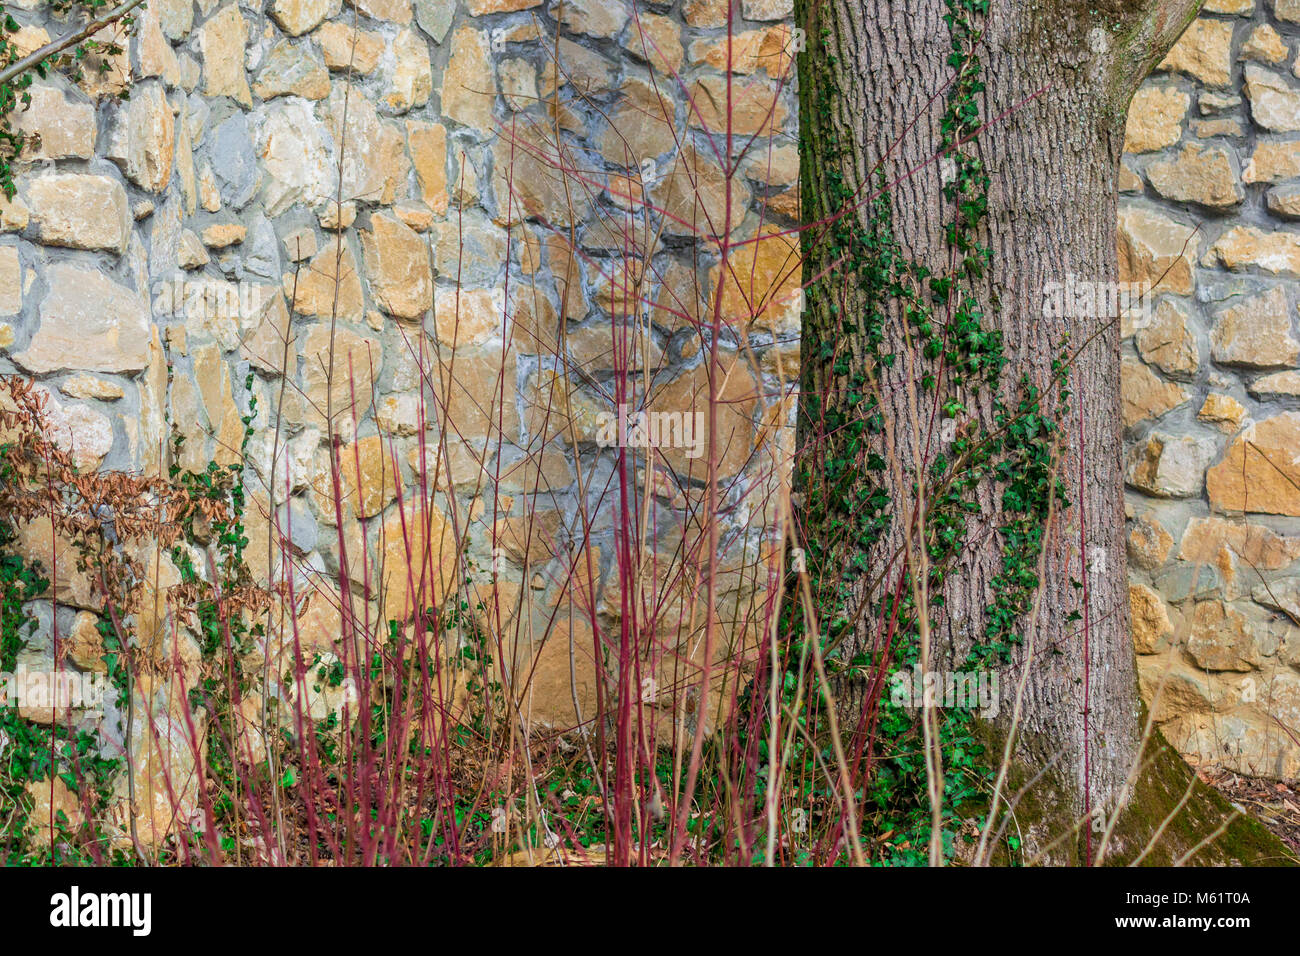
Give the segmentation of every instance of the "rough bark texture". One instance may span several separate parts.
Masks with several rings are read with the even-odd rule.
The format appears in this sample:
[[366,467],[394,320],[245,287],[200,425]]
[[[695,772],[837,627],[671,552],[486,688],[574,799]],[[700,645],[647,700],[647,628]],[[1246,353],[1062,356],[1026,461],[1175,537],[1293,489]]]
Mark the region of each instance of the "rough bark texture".
[[[981,158],[991,179],[985,237],[992,250],[992,269],[980,294],[988,326],[1002,330],[1009,364],[1002,378],[1002,399],[1010,403],[1022,374],[1044,389],[1068,335],[1071,351],[1087,342],[1068,383],[1073,393],[1063,424],[1065,441],[1060,466],[1072,507],[1057,516],[1048,541],[1040,619],[1031,639],[1039,650],[1029,679],[1018,754],[1030,767],[1041,767],[1063,750],[1054,787],[1069,814],[1083,811],[1085,767],[1092,807],[1112,807],[1138,751],[1140,731],[1124,573],[1118,324],[1108,319],[1043,319],[1043,288],[1070,275],[1111,282],[1117,277],[1115,239],[1116,183],[1127,103],[1139,81],[1197,11],[1195,0],[1138,3],[1012,2],[995,3],[985,22],[980,120],[991,124],[966,149]],[[805,220],[814,223],[833,215],[827,176],[840,175],[849,190],[870,194],[870,172],[882,165],[891,188],[893,223],[905,255],[940,274],[949,267],[942,229],[953,213],[941,194],[941,165],[935,162],[944,89],[953,74],[943,0],[817,0],[799,14],[811,41],[802,73]],[[967,542],[944,588],[949,612],[938,620],[939,653],[951,662],[983,627],[1001,552],[997,487],[985,480],[978,493],[981,512],[970,522]],[[886,332],[900,359],[892,370],[879,369],[889,434],[907,476],[914,456],[901,335],[895,326]],[[1085,747],[1083,694],[1085,667],[1082,628],[1065,620],[1082,602],[1070,579],[1082,578],[1079,519],[1085,521],[1089,574],[1089,738]],[[840,332],[824,298],[813,297],[804,323],[805,348]],[[915,498],[910,487],[890,486],[894,525],[884,553],[898,548],[903,515]],[[827,371],[813,366],[804,381],[805,390],[831,385]],[[1018,666],[1001,672],[1005,720]],[[835,158],[819,154],[819,145],[833,140],[852,146]],[[991,428],[991,396],[970,404]],[[854,315],[854,291],[846,290],[839,302],[846,315]],[[826,267],[815,247],[807,275]],[[868,362],[863,349],[854,347],[854,363]]]

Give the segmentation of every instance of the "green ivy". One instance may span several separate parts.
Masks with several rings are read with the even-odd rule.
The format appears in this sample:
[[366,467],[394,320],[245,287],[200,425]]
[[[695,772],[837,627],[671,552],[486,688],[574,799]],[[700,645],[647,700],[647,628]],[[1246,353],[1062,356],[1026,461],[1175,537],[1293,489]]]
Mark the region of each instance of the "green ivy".
[[[122,762],[102,756],[96,736],[86,731],[73,733],[61,725],[46,727],[21,717],[16,701],[0,701],[0,817],[6,824],[0,831],[0,863],[7,865],[86,865],[99,862],[126,863],[126,858],[120,850],[108,851],[109,842],[96,820],[107,809],[113,776]],[[39,562],[24,559],[17,551],[17,532],[11,523],[0,516],[0,673],[14,673],[19,655],[36,631],[37,621],[28,609],[30,602],[47,596],[50,585]],[[47,782],[56,775],[92,810],[91,823],[77,829],[59,810],[52,839],[36,839],[36,822],[30,819],[31,804],[27,789]],[[0,445],[0,485],[15,479],[7,445]]]
[[[979,292],[993,256],[983,237],[990,178],[980,159],[964,148],[980,131],[979,99],[984,90],[978,52],[989,0],[946,0],[950,47],[947,63],[955,72],[940,123],[939,161],[947,165],[942,192],[952,216],[943,228],[954,266],[940,275],[907,258],[895,237],[885,171],[878,170],[866,218],[843,214],[822,230],[804,232],[805,254],[824,267],[808,291],[820,314],[837,323],[806,344],[800,436],[817,447],[805,448],[796,467],[796,487],[802,494],[807,570],[830,671],[862,681],[884,668],[890,676],[909,671],[920,659],[920,615],[935,619],[944,612],[944,580],[965,546],[971,516],[980,512],[976,492],[989,483],[1000,489],[1002,558],[984,633],[975,635],[962,669],[975,670],[1002,667],[1021,640],[1017,628],[1035,593],[1044,526],[1054,500],[1064,502],[1063,485],[1051,477],[1060,430],[1053,417],[1063,410],[1070,393],[1062,386],[1051,409],[1027,378],[1016,384],[1013,408],[1003,401],[1005,357],[1001,332],[989,326]],[[886,621],[898,616],[897,632],[889,650],[862,650],[846,661],[841,652],[861,590],[880,587],[868,556],[891,526],[891,501],[882,476],[887,464],[878,449],[884,421],[862,367],[892,368],[898,358],[885,351],[884,322],[899,313],[907,324],[923,392],[932,395],[956,437],[934,455],[928,470],[926,532],[929,608],[914,607],[912,581],[905,577],[896,602],[888,593],[863,612]],[[883,843],[881,863],[924,864],[931,830],[925,760],[916,712],[894,704],[886,693],[878,704],[877,761],[868,791],[869,829],[891,835]],[[821,74],[818,88],[801,87],[802,109],[820,117],[818,142],[802,142],[802,164],[824,210],[853,209],[859,201],[839,173],[849,155],[834,134],[833,65],[824,29],[820,48],[803,53],[800,65],[804,74]],[[952,855],[960,816],[992,776],[968,707],[941,709],[939,739],[944,769],[943,847]],[[788,636],[785,700],[790,704],[807,673],[802,608],[790,600],[783,612],[782,633]],[[838,303],[843,289],[857,289],[862,314],[841,315]],[[981,423],[972,411],[983,394],[994,409],[993,428]],[[830,381],[835,389],[824,408],[816,386]],[[847,340],[865,352],[852,363],[842,347]],[[804,753],[807,770],[830,755]]]

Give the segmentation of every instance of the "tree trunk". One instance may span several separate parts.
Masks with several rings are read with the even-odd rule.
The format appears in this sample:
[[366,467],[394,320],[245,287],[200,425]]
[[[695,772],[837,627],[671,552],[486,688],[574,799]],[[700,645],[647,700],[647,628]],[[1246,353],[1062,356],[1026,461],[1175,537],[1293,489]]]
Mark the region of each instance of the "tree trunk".
[[[972,90],[981,129],[955,149],[982,162],[987,181],[987,212],[976,233],[992,256],[971,290],[982,307],[984,328],[1001,332],[1006,366],[996,383],[960,388],[957,426],[970,419],[987,432],[999,431],[994,402],[1016,409],[1022,375],[1044,392],[1043,414],[1059,422],[1057,467],[1067,500],[1046,529],[1036,628],[1018,614],[1023,642],[1000,673],[1002,708],[997,724],[1005,729],[1027,646],[1034,646],[1016,754],[1029,768],[1040,769],[1055,759],[1051,788],[1063,814],[1113,807],[1138,752],[1141,732],[1128,610],[1123,533],[1118,325],[1113,314],[1082,318],[1044,317],[1044,288],[1072,276],[1095,282],[1116,281],[1116,186],[1126,110],[1133,91],[1197,11],[1197,0],[1146,0],[1137,3],[1005,0],[969,21],[984,34],[975,48],[983,89]],[[849,416],[853,374],[866,373],[879,385],[885,427],[870,443],[899,466],[880,472],[892,519],[881,543],[870,548],[871,579],[904,547],[904,533],[918,497],[911,479],[919,456],[928,468],[940,446],[925,438],[934,406],[952,396],[937,363],[923,360],[906,332],[898,296],[886,296],[883,350],[899,356],[891,368],[882,366],[865,342],[871,295],[856,282],[842,243],[823,242],[825,223],[843,211],[846,192],[863,198],[877,193],[876,170],[885,177],[893,234],[902,255],[940,277],[953,271],[954,256],[944,230],[956,213],[942,186],[951,161],[941,161],[945,98],[954,96],[951,36],[944,15],[973,5],[949,0],[807,0],[796,16],[809,41],[799,72],[802,118],[806,275],[815,277],[804,322],[804,398],[818,395],[814,415],[836,410]],[[985,631],[1003,570],[1004,483],[988,477],[969,492],[979,509],[965,521],[965,537],[941,586],[946,611],[932,614],[936,656],[955,668]],[[896,584],[896,573],[853,589],[849,648],[869,648],[880,636],[871,603]],[[1057,409],[1053,363],[1063,352],[1078,353],[1065,383],[1073,394]],[[805,533],[812,540],[847,513],[812,515]],[[805,415],[799,444],[806,457],[821,426]],[[923,372],[940,373],[938,391],[925,393],[919,382]],[[870,234],[869,206],[858,206],[856,229]],[[1081,611],[1087,558],[1087,627],[1070,612]],[[918,448],[912,415],[919,410],[922,447]],[[845,319],[859,325],[845,336]]]

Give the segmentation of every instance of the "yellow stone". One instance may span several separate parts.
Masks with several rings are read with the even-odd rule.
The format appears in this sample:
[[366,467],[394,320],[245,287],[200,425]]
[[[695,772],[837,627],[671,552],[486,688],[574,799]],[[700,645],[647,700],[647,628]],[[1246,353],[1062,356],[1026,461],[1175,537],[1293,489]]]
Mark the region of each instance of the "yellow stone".
[[444,73],[441,88],[442,113],[450,119],[484,134],[493,130],[492,106],[497,95],[487,36],[481,31],[463,25],[456,30],[451,39],[451,54]]
[[1232,160],[1227,150],[1220,147],[1204,147],[1189,143],[1177,154],[1171,158],[1151,163],[1147,169],[1147,177],[1153,187],[1166,198],[1181,202],[1193,202],[1211,208],[1227,208],[1241,202],[1245,194],[1237,179]]
[[481,16],[491,14],[516,12],[532,8],[540,5],[543,0],[466,0],[466,8],[472,16]]
[[1300,141],[1288,140],[1276,140],[1260,137],[1256,142],[1254,150],[1241,176],[1244,183],[1267,182],[1275,182],[1300,176]]
[[[649,414],[659,414],[661,423],[681,424],[681,430],[674,436],[671,428],[660,427],[660,444],[652,452],[652,460],[664,463],[679,475],[696,481],[707,480],[709,459],[716,458],[718,479],[731,478],[744,468],[754,453],[754,414],[760,388],[742,358],[720,357],[717,365],[701,364],[667,385],[652,392],[647,403]],[[717,429],[710,433],[709,418],[711,395],[716,404]]]
[[690,89],[695,108],[690,111],[689,125],[693,128],[701,128],[716,134],[724,132],[729,124],[733,134],[747,136],[770,136],[781,131],[790,113],[776,83],[758,78],[731,81],[729,92],[727,80],[723,77],[705,76],[696,81]]
[[286,273],[282,280],[285,293],[293,301],[293,310],[299,314],[324,318],[334,317],[357,323],[363,316],[362,290],[355,257],[346,241],[333,236],[305,267],[300,268],[296,273]]
[[446,215],[449,203],[447,187],[447,146],[446,129],[440,124],[408,119],[406,123],[408,147],[419,185],[421,197],[436,216]]
[[350,4],[363,14],[373,19],[390,21],[401,24],[409,23],[412,19],[413,13],[410,0],[349,0]]
[[1278,63],[1286,59],[1288,55],[1288,47],[1279,34],[1269,24],[1263,24],[1256,28],[1241,48],[1241,57],[1255,59],[1270,63]]
[[597,658],[597,646],[591,627],[591,615],[577,606],[567,610],[561,609],[552,626],[521,655],[524,659],[517,674],[516,684],[521,716],[527,725],[563,730],[590,726],[596,713],[604,670]]
[[801,253],[797,237],[769,227],[758,236],[735,249],[725,263],[714,266],[710,273],[710,288],[722,290],[720,311],[723,321],[734,325],[742,333],[751,326],[779,334],[798,332],[802,310]]
[[1222,512],[1250,512],[1300,516],[1300,412],[1284,412],[1246,428],[1233,442],[1221,462],[1207,471],[1206,486],[1212,508]]
[[345,71],[350,69],[359,75],[366,76],[374,72],[378,66],[385,49],[382,38],[375,33],[338,22],[328,22],[321,25],[313,35],[320,45],[325,62],[330,70]]
[[210,248],[221,249],[243,242],[247,231],[243,225],[235,223],[222,223],[209,226],[203,229],[202,238],[204,245]]
[[1200,420],[1214,425],[1223,431],[1230,433],[1239,428],[1247,410],[1236,399],[1221,393],[1209,393],[1197,415]]
[[200,29],[199,42],[202,53],[204,84],[204,94],[208,96],[229,96],[245,107],[252,107],[252,98],[246,75],[244,50],[248,37],[247,23],[240,13],[238,5],[232,3],[211,16]]
[[1190,519],[1180,546],[1179,558],[1193,563],[1219,566],[1222,561],[1222,553],[1227,550],[1253,568],[1262,571],[1278,570],[1292,564],[1300,555],[1300,538],[1282,536],[1261,525],[1232,523],[1216,516]]
[[[346,515],[350,510],[362,518],[369,518],[381,512],[397,495],[397,477],[391,443],[382,436],[372,435],[339,447],[335,464]],[[338,511],[333,490],[333,480],[327,453],[312,480],[318,510],[332,522],[336,520]]]
[[1129,108],[1125,137],[1124,151],[1132,153],[1146,152],[1160,149],[1177,142],[1181,135],[1183,120],[1190,104],[1189,96],[1174,86],[1147,85],[1140,88],[1134,96]]
[[360,231],[366,267],[372,293],[378,303],[386,312],[399,318],[417,319],[424,315],[433,304],[433,295],[430,251],[427,243],[415,232],[390,213],[377,213],[371,216],[371,229]]
[[290,36],[298,36],[315,28],[329,13],[332,0],[273,0],[268,11],[277,24]]
[[1191,294],[1194,286],[1194,259],[1197,249],[1197,240],[1192,227],[1140,206],[1127,206],[1120,210],[1118,235],[1119,281],[1130,283],[1149,283],[1153,292],[1170,292],[1182,295]]
[[1208,256],[1230,270],[1243,270],[1253,266],[1267,273],[1292,277],[1300,275],[1300,236],[1285,232],[1268,232],[1252,226],[1235,226],[1222,235],[1209,250]]
[[1127,549],[1130,560],[1139,567],[1149,571],[1162,566],[1167,559],[1173,546],[1173,538],[1160,522],[1154,511],[1148,511],[1136,520],[1128,538]]
[[1233,23],[1225,21],[1199,18],[1190,25],[1160,64],[1158,69],[1189,74],[1209,86],[1227,86],[1231,80]]
[[[738,74],[750,74],[764,69],[770,77],[779,78],[789,76],[793,61],[793,53],[790,28],[784,24],[757,30],[738,31],[731,36],[729,45],[727,38],[695,40],[691,45],[690,55],[693,62],[706,64],[720,71]],[[730,46],[730,60],[727,54]]]
[[435,327],[438,340],[445,345],[455,347],[466,345],[481,345],[503,328],[504,302],[502,289],[464,289],[454,288],[439,293],[435,306]]
[[120,253],[125,251],[129,236],[131,219],[125,192],[120,183],[108,176],[75,174],[57,174],[28,179],[23,191],[43,244],[90,250],[101,249]]
[[458,576],[457,545],[452,527],[438,506],[431,501],[421,501],[417,498],[401,502],[382,523],[380,545],[383,560],[381,604],[385,620],[407,621],[416,613],[442,605],[444,598],[454,589]]
[[420,34],[410,28],[401,30],[393,40],[392,47],[394,59],[393,72],[385,86],[387,91],[383,101],[395,112],[400,113],[421,106],[427,102],[432,91],[433,82],[427,45]]
[[1163,649],[1164,641],[1173,635],[1173,628],[1164,602],[1158,594],[1150,588],[1141,584],[1129,583],[1129,596],[1132,621],[1134,646],[1138,654],[1153,654]]
[[331,322],[318,322],[308,333],[302,352],[305,369],[303,377],[305,396],[310,404],[309,420],[318,427],[325,427],[327,413],[333,416],[329,423],[333,433],[347,438],[353,434],[355,422],[362,421],[372,402],[373,385],[382,367],[383,353],[379,341],[339,324],[334,330],[332,378],[329,374],[331,349]]
[[1191,317],[1186,307],[1177,300],[1166,298],[1161,301],[1149,323],[1137,331],[1134,336],[1135,346],[1145,362],[1159,368],[1168,375],[1187,378],[1194,374],[1200,364],[1198,342],[1190,327]]
[[517,383],[517,359],[514,351],[493,344],[477,349],[459,348],[454,355],[445,348],[432,365],[429,374],[434,380],[436,400],[428,415],[448,436],[464,442],[495,441],[502,440],[513,442],[518,441],[519,419],[516,401]]
[[684,61],[684,52],[681,40],[681,28],[671,17],[650,13],[638,8],[622,43],[624,49],[647,61],[653,70],[660,75],[670,77],[679,72]]
[[1190,400],[1190,395],[1185,389],[1173,383],[1164,382],[1142,363],[1135,360],[1124,360],[1121,370],[1121,406],[1123,422],[1127,428],[1146,420],[1157,418]]
[[652,201],[664,214],[664,233],[676,236],[693,236],[713,241],[722,234],[727,220],[728,200],[730,195],[730,221],[733,229],[741,224],[752,195],[740,176],[727,176],[712,156],[687,144],[681,149],[669,170],[651,190]]

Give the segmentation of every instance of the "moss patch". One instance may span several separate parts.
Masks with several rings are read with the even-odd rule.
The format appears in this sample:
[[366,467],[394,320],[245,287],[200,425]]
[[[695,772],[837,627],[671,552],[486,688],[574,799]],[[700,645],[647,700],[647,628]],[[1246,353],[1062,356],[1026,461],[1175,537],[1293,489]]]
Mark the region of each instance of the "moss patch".
[[[1218,793],[1200,781],[1189,766],[1157,730],[1148,744],[1143,758],[1148,764],[1136,785],[1134,794],[1116,826],[1106,864],[1123,865],[1139,856],[1163,821],[1171,814],[1191,784],[1192,794],[1183,808],[1170,821],[1154,847],[1141,862],[1145,866],[1170,866],[1216,831],[1233,813],[1233,807]],[[1212,866],[1297,866],[1300,862],[1281,840],[1251,816],[1238,813],[1220,835],[1189,858],[1185,865]]]
[[[1222,833],[1190,855],[1183,865],[1206,866],[1300,866],[1300,859],[1276,836],[1250,815],[1237,812],[1219,793],[1203,783],[1157,729],[1148,740],[1142,756],[1143,768],[1135,783],[1134,792],[1111,834],[1105,864],[1109,866],[1129,865],[1141,855],[1167,818],[1168,822],[1140,866],[1172,866],[1228,822]],[[1086,855],[1086,837],[1071,808],[1074,804],[1072,786],[1059,772],[1044,774],[1021,798],[991,859],[994,865],[1017,864],[1046,851],[1046,861],[1055,865],[1083,865]],[[1005,793],[1014,796],[1024,790],[1037,771],[1018,758],[1009,769]],[[981,736],[994,755],[1001,755],[1004,738],[1002,729],[982,723]],[[1015,837],[1023,846],[1023,853],[1014,852],[1006,837]],[[1181,809],[1175,810],[1191,787],[1191,795]],[[1094,834],[1094,853],[1101,838]],[[1140,721],[1145,725],[1145,706]],[[987,812],[987,803],[978,812]]]

